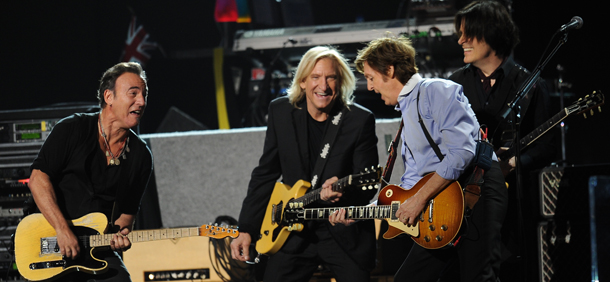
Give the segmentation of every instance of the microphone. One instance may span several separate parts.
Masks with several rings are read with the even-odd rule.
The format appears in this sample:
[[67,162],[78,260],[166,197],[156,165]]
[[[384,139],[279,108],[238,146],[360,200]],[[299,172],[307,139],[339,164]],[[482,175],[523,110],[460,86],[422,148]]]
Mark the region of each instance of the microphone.
[[583,23],[583,22],[582,18],[578,16],[574,16],[567,24],[562,25],[558,32],[562,33],[567,32],[573,29],[578,29],[582,27]]

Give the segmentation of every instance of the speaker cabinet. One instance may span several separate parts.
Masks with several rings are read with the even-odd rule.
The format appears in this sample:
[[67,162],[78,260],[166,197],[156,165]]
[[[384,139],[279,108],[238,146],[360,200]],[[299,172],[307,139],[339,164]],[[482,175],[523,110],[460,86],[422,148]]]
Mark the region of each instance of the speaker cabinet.
[[[199,281],[222,282],[224,277],[228,280],[230,275],[223,269],[219,269],[219,273],[214,269],[214,265],[218,265],[216,260],[230,260],[231,258],[220,258],[216,257],[214,247],[211,246],[210,240],[216,240],[202,236],[197,237],[187,237],[176,239],[172,239],[144,242],[133,243],[132,248],[124,253],[124,262],[131,276],[133,282],[156,281]],[[226,239],[226,245],[228,246],[230,240]]]
[[[608,202],[610,191],[605,192],[605,188],[591,188],[592,179],[596,187],[603,187],[605,182],[595,180],[600,179],[607,180],[606,175],[610,175],[610,164],[601,164],[599,165],[576,166],[544,169],[541,173],[540,182],[540,199],[542,219],[538,226],[537,234],[538,238],[539,281],[543,282],[584,281],[592,281],[592,272],[596,265],[600,265],[600,258],[607,264],[607,257],[601,257],[600,247],[607,248],[608,244],[603,240],[596,240],[600,234],[607,237],[608,215]],[[594,207],[601,207],[603,210],[598,210]],[[605,220],[605,224],[600,223]]]
[[539,175],[539,189],[540,193],[539,198],[539,207],[540,215],[545,218],[551,218],[555,213],[556,208],[557,204],[557,199],[559,191],[559,185],[561,181],[564,171],[563,167],[548,167],[543,169],[542,169]]

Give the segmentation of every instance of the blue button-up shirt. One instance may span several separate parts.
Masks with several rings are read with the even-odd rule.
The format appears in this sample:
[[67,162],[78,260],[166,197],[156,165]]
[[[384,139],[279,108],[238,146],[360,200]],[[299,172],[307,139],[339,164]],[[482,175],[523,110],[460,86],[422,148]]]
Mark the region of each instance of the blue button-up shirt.
[[[440,176],[449,180],[456,180],[470,163],[474,157],[476,144],[475,140],[480,139],[479,130],[479,124],[460,85],[446,79],[424,79],[417,73],[406,84],[399,95],[397,109],[401,111],[404,124],[402,132],[402,156],[405,166],[405,172],[401,178],[401,186],[409,189],[427,173],[435,172]],[[419,110],[425,125],[433,140],[439,147],[444,158],[441,162],[426,138],[422,128],[418,121],[417,106],[417,99],[419,91]],[[494,156],[494,160],[498,159]]]

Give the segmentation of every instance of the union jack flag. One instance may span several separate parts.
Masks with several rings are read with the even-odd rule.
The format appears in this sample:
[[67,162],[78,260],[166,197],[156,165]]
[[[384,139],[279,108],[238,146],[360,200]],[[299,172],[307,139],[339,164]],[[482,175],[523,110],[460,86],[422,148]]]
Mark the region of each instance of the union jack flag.
[[121,62],[137,62],[144,66],[151,56],[150,52],[154,51],[158,47],[157,43],[150,40],[150,36],[144,28],[144,26],[137,21],[137,17],[133,15],[129,26],[128,31],[125,48],[122,58]]

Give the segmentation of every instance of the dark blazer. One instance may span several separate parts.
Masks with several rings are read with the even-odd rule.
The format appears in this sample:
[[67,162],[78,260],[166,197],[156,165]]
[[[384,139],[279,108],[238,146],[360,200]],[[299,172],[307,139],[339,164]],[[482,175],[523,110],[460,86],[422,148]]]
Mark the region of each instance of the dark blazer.
[[[300,179],[311,181],[310,163],[317,160],[310,160],[308,150],[307,121],[308,115],[306,101],[299,103],[297,109],[290,103],[287,97],[281,97],[272,101],[269,107],[268,123],[263,152],[258,165],[252,172],[247,195],[244,200],[239,219],[240,231],[250,233],[254,243],[259,237],[259,233],[264,214],[276,181],[292,186]],[[345,114],[319,183],[321,183],[334,176],[341,177],[361,172],[366,168],[378,165],[377,137],[375,131],[375,119],[372,113],[359,105],[353,104]],[[373,220],[359,222],[350,226],[337,225],[333,227],[326,221],[308,224],[303,232],[293,232],[280,250],[284,252],[296,252],[306,239],[309,228],[328,228],[336,241],[362,268],[370,270],[375,267],[375,237]],[[342,199],[333,206],[366,205],[375,194],[375,190],[362,191],[361,189],[353,189],[345,192]],[[340,111],[343,106],[338,102],[334,111]]]

